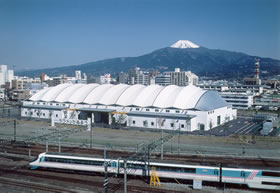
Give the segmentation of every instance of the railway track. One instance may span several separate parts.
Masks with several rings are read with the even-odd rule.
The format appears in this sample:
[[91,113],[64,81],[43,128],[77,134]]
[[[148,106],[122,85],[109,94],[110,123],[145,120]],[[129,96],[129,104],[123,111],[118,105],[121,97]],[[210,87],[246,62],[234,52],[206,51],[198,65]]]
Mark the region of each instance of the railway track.
[[13,187],[19,187],[23,190],[22,191],[24,190],[24,192],[28,190],[30,191],[30,190],[38,192],[38,191],[42,192],[46,192],[61,193],[61,192],[66,193],[77,193],[77,191],[73,191],[65,189],[60,188],[62,187],[58,187],[47,185],[43,185],[38,183],[23,181],[19,181],[17,180],[0,177],[0,184],[1,184]]
[[[38,170],[34,171],[25,168],[17,169],[6,169],[0,168],[0,184],[2,184],[30,189],[35,190],[53,192],[60,192],[73,193],[78,191],[70,190],[52,185],[46,184],[35,183],[28,181],[20,181],[8,178],[2,177],[7,175],[12,176],[10,175],[17,176],[19,180],[27,177],[32,178],[41,179],[41,181],[45,181],[52,182],[50,181],[60,182],[60,184],[70,183],[76,186],[86,187],[90,189],[96,189],[93,187],[103,187],[104,181],[104,177],[100,176],[93,178],[89,178],[92,176],[86,175],[77,175],[73,172],[74,173],[58,173]],[[140,192],[159,192],[166,193],[170,192],[175,193],[182,193],[182,191],[177,191],[155,188],[147,186],[148,187],[127,184],[128,191],[133,193]],[[120,179],[115,178],[111,178],[108,188],[109,192],[122,192],[124,187],[120,183]],[[87,176],[87,179],[82,178]]]
[[[214,165],[222,164],[224,166],[228,166],[235,167],[233,166],[256,167],[262,167],[279,168],[280,164],[280,159],[267,159],[247,157],[222,156],[208,155],[180,155],[180,156],[173,154],[165,154],[164,157],[165,161],[172,162],[177,162],[189,164]],[[28,146],[25,143],[22,147],[22,143],[16,144],[11,143],[10,145],[0,146],[0,150],[4,152],[22,155],[28,155],[30,150],[32,156],[36,156],[45,151],[45,146],[38,144],[32,144]],[[91,149],[74,147],[62,146],[61,151],[65,153],[81,154],[90,155],[97,157],[104,157],[104,149]],[[107,157],[116,158],[121,157],[126,158],[132,155],[133,153],[125,151],[111,150],[107,150]],[[49,152],[58,152],[58,146],[48,145]],[[161,155],[153,153],[152,156],[153,159],[159,159]]]
[[[25,164],[21,166],[16,167],[6,166],[0,167],[0,184],[5,184],[12,187],[22,187],[22,188],[38,190],[37,192],[45,192],[47,188],[48,192],[76,192],[76,188],[87,191],[96,192],[103,192],[104,177],[102,173],[82,174],[74,171],[70,172],[61,171],[39,170],[29,170],[27,167],[29,162],[25,159]],[[129,180],[138,180],[139,183],[139,178],[134,177],[130,176],[128,181],[127,188],[128,192],[136,193],[143,192],[160,192],[165,193],[169,192],[174,193],[182,193],[187,191],[170,190],[162,188],[156,187],[151,187],[146,184],[148,183],[143,183],[139,184]],[[123,178],[116,178],[111,176],[109,179],[108,192],[113,193],[118,193],[123,192]],[[71,189],[65,189],[68,185],[75,188]],[[38,184],[36,183],[32,183],[33,181],[42,182]],[[57,184],[62,184],[62,186],[57,186]],[[4,181],[1,181],[3,177]],[[265,191],[268,192],[273,192],[271,191]],[[21,179],[20,181],[16,179]]]

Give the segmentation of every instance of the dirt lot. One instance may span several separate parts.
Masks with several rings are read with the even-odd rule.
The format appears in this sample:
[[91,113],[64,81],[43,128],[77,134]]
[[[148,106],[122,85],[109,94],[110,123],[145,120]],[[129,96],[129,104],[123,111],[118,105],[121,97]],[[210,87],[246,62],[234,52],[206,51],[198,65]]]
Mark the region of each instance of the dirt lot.
[[[226,137],[203,136],[180,134],[182,135],[175,134],[172,139],[164,144],[164,151],[167,152],[185,154],[191,154],[195,153],[200,154],[223,154],[241,156],[273,157],[280,158],[280,137],[270,137],[250,136],[234,135]],[[52,137],[48,139],[49,144],[58,144],[58,132],[70,131],[68,135],[61,137],[60,142],[65,145],[80,146],[89,147],[91,140],[91,132],[85,127],[81,127],[81,132],[75,132],[79,126],[58,124],[54,127],[50,127],[48,121],[21,120],[17,120],[16,133],[16,140],[27,140],[31,138],[53,133]],[[134,151],[144,143],[149,143],[160,138],[162,133],[158,132],[121,129],[97,128],[93,128],[92,143],[94,147],[118,149],[124,149]],[[0,139],[14,139],[14,120],[7,118],[0,118]],[[46,138],[41,137],[38,141],[43,144],[46,143]],[[168,133],[164,133],[164,136],[169,135]]]

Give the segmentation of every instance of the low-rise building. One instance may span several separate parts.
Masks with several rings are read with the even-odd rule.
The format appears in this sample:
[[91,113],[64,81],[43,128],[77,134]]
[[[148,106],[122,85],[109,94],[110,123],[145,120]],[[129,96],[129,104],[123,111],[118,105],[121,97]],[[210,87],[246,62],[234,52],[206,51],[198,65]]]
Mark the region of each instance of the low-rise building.
[[31,93],[30,90],[16,89],[14,89],[10,91],[10,98],[11,96],[10,100],[16,101],[20,101],[28,99],[31,97]]
[[248,109],[252,107],[254,99],[253,101],[253,97],[255,97],[251,94],[241,93],[239,93],[221,92],[220,94],[223,99],[228,103],[232,105],[233,108],[238,109]]
[[95,124],[109,124],[118,123],[126,125],[128,127],[136,127],[158,129],[189,131],[200,130],[208,130],[225,123],[236,118],[236,110],[229,104],[215,91],[206,91],[192,85],[181,87],[173,85],[165,87],[157,85],[143,86],[145,85],[133,85],[117,84],[119,85],[105,84],[101,85],[95,84],[62,84],[55,87],[42,90],[29,99],[24,101],[21,110],[21,115],[25,117],[30,117],[46,119],[53,119],[55,122],[79,125],[84,125],[88,124],[89,119]]

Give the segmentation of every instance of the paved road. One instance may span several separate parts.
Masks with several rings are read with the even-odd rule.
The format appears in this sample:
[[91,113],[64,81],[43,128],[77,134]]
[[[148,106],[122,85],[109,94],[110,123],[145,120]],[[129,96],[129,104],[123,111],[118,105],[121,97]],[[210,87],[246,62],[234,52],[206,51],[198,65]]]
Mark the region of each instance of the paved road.
[[261,123],[254,122],[250,119],[243,118],[239,118],[237,119],[232,121],[228,123],[212,129],[212,130],[204,132],[206,133],[204,134],[219,136],[227,136],[233,134],[241,134],[246,135],[253,134],[257,134],[260,129],[261,129],[262,125]]

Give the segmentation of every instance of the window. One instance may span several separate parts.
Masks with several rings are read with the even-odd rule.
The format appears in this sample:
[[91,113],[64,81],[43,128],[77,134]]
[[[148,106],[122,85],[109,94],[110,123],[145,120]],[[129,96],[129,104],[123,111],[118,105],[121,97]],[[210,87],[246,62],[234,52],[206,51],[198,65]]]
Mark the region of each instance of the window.
[[183,125],[182,123],[181,128],[184,128],[184,124]]
[[148,121],[146,120],[144,121],[143,122],[143,126],[146,127],[148,126]]
[[146,111],[150,111],[150,109],[146,109]]
[[136,108],[136,111],[139,111],[139,108]]
[[180,111],[178,110],[175,111],[176,113],[180,113]]
[[157,169],[155,170],[160,171],[168,171],[182,173],[196,173],[196,169],[194,168],[185,168],[171,167],[159,166],[155,168]]
[[221,116],[217,116],[217,125],[220,125],[221,121]]
[[267,185],[271,185],[280,186],[280,183],[274,182],[268,182],[262,181],[262,184]]
[[263,171],[262,174],[262,176],[267,176],[280,177],[280,172],[273,172],[267,171]]
[[173,127],[174,127],[174,123],[171,123],[170,126]]
[[134,120],[131,122],[134,124],[137,122]]
[[154,126],[154,122],[151,122],[151,125]]
[[155,109],[155,112],[159,112],[159,109]]
[[205,125],[204,124],[200,124],[200,131],[204,131],[205,129]]
[[43,113],[43,116],[45,116],[45,113]]
[[58,114],[56,114],[56,117],[58,117]]
[[166,112],[170,112],[171,111],[167,109]]

